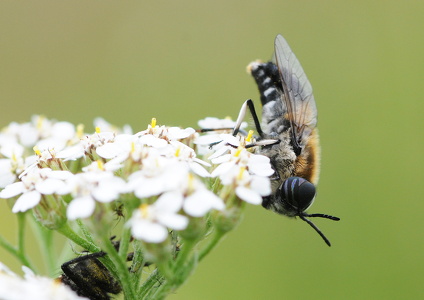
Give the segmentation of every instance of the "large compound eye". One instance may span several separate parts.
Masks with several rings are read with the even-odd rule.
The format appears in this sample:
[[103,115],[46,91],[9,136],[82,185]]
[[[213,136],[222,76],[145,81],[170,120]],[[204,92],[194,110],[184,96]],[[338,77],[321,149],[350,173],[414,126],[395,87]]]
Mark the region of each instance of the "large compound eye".
[[316,192],[315,186],[311,183],[303,178],[297,177],[290,177],[284,181],[280,188],[280,192],[286,202],[295,209],[300,212],[302,212],[308,208],[312,203],[314,199]]

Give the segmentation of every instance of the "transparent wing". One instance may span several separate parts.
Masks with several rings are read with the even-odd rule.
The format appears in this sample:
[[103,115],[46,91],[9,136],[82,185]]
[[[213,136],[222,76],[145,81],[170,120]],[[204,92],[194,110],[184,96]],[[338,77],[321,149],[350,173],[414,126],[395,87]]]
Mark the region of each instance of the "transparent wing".
[[282,100],[287,108],[287,118],[291,124],[293,146],[296,148],[299,153],[307,141],[307,139],[312,131],[316,127],[317,119],[317,110],[312,90],[312,87],[305,74],[299,62],[286,41],[281,35],[277,35],[275,42],[275,47],[274,60],[278,67],[283,89]]

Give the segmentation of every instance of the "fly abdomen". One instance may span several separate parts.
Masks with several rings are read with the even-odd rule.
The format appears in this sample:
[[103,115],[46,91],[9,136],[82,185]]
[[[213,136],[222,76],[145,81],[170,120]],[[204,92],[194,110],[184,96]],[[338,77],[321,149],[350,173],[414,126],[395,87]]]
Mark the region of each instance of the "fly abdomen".
[[263,106],[272,101],[279,101],[280,97],[280,91],[276,89],[281,85],[281,80],[279,79],[279,75],[277,66],[271,62],[265,63],[252,62],[248,67],[249,70],[256,82],[260,93],[261,101]]
[[260,93],[260,97],[263,108],[262,117],[262,128],[267,137],[276,138],[290,127],[290,123],[284,115],[287,114],[287,110],[281,99],[282,91],[282,85],[277,66],[271,62],[263,63],[253,62],[249,64],[248,69],[256,82]]

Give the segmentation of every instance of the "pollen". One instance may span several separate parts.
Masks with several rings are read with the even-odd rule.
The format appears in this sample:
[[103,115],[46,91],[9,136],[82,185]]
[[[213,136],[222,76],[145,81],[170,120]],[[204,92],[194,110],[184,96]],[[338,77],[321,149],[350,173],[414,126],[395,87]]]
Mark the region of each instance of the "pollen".
[[95,131],[98,135],[101,131],[100,127],[96,127],[95,130]]
[[41,156],[41,152],[37,146],[35,146],[34,145],[33,150],[37,156]]
[[193,174],[189,173],[188,176],[188,186],[187,191],[188,189],[188,194],[190,194],[193,190],[194,192],[195,187],[194,182],[194,178]]
[[239,146],[234,154],[234,157],[239,157],[239,156],[243,149],[243,147]]
[[237,177],[237,180],[240,181],[243,179],[244,173],[246,171],[246,167],[241,167],[239,171],[239,173]]
[[178,157],[179,157],[179,156],[181,152],[181,147],[177,147],[176,151],[175,152],[175,156]]
[[135,151],[135,143],[133,142],[131,142],[131,148],[130,152],[133,154]]
[[82,124],[78,124],[76,128],[77,132],[76,130],[76,135],[78,138],[82,138],[84,134],[84,125]]
[[97,163],[98,169],[104,171],[105,169],[104,170],[104,165],[102,161],[101,160],[97,160]]
[[246,138],[247,143],[248,142],[251,142],[254,130],[253,132],[253,130],[249,130],[248,134]]
[[43,121],[44,123],[45,117],[43,116],[39,116],[37,120],[37,124],[36,125],[37,129],[41,130],[41,129],[43,125]]
[[157,127],[156,126],[156,118],[152,118],[151,122],[150,126],[151,124],[151,128]]
[[142,203],[139,207],[139,208],[141,215],[142,218],[146,218],[148,217],[148,213],[149,205],[146,203]]

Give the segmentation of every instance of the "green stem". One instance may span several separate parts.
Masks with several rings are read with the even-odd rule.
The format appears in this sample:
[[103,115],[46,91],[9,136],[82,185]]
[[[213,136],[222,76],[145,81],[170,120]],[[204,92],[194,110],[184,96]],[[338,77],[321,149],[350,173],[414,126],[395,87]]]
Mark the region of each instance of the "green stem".
[[28,267],[32,270],[37,273],[36,269],[34,267],[30,261],[28,259],[24,253],[22,253],[1,236],[0,237],[0,247],[2,247],[7,251],[14,256],[24,265]]
[[205,247],[202,248],[199,254],[199,262],[207,255],[208,255],[210,251],[214,248],[225,234],[225,233],[219,230],[216,230],[213,235],[212,237],[205,246]]
[[101,251],[101,249],[92,243],[82,238],[70,227],[68,223],[65,223],[62,227],[57,230],[60,233],[72,241],[90,252],[94,253],[97,252]]
[[139,241],[135,240],[133,243],[133,247],[134,251],[133,260],[130,269],[131,275],[132,273],[133,286],[138,288],[140,284],[140,279],[142,274],[142,270],[145,262],[144,261],[144,256],[142,250],[141,245]]
[[85,237],[90,243],[95,244],[95,243],[89,230],[85,224],[79,219],[77,219],[76,222],[78,225],[81,231]]
[[[102,240],[102,245],[105,251],[108,255],[113,264],[116,269],[116,274],[117,274],[123,290],[126,300],[136,299],[131,279],[128,271],[126,262],[126,258],[123,260],[114,247],[109,238],[105,237]],[[109,267],[108,269],[112,271]]]
[[161,276],[157,269],[155,269],[146,280],[143,284],[138,291],[138,295],[140,300],[147,299],[151,299],[151,293],[152,293],[156,292],[153,290],[155,286],[156,285],[163,282],[164,280],[163,276]]
[[40,242],[39,242],[43,259],[47,267],[48,275],[52,276],[57,272],[56,265],[56,258],[53,249],[53,241],[52,243],[53,236],[53,232],[50,230],[45,228],[40,224],[34,220],[34,226],[37,226],[36,231],[38,238]]
[[191,273],[197,264],[197,255],[192,256],[193,250],[197,243],[197,240],[193,239],[187,239],[183,244],[182,248],[178,254],[176,261],[171,270],[172,274],[165,276],[166,280],[148,294],[153,299],[163,299],[166,295],[175,290],[183,284]]
[[193,249],[196,244],[196,240],[186,240],[183,245],[182,248],[178,254],[174,267],[174,273],[182,268],[187,262],[188,257],[189,257],[192,252]]
[[25,253],[25,231],[26,217],[24,213],[19,213],[17,214],[18,222],[18,251],[22,253]]
[[119,256],[122,258],[120,259],[126,261],[128,252],[129,245],[131,237],[131,235],[130,228],[125,226],[124,225],[119,246]]

